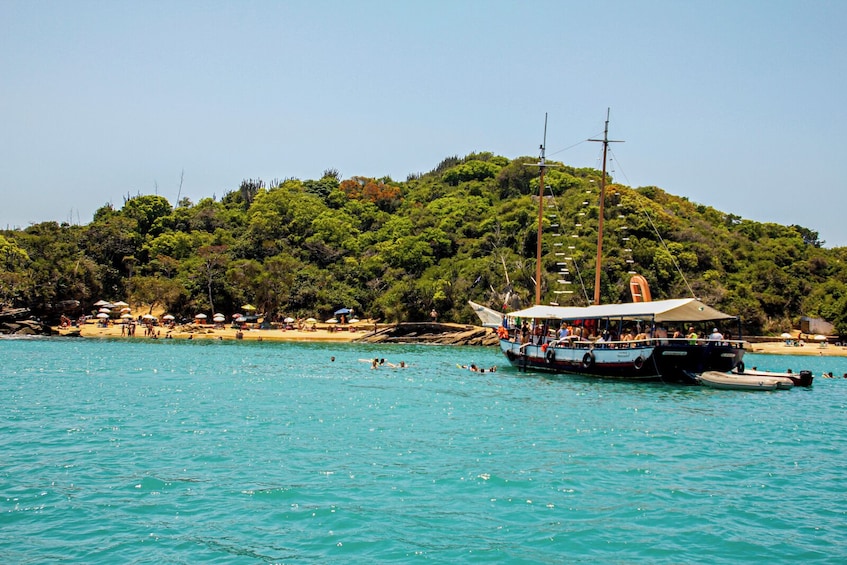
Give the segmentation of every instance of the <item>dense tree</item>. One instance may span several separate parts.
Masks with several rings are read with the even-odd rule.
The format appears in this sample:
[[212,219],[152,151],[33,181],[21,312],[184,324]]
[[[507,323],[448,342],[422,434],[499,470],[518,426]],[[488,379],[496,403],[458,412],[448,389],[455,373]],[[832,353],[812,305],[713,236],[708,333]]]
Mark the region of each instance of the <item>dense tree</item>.
[[[319,180],[245,181],[221,199],[181,200],[175,208],[159,195],[128,196],[121,208],[104,204],[85,227],[47,222],[0,233],[0,301],[29,307],[48,316],[57,300],[80,300],[88,309],[97,299],[127,299],[149,310],[163,308],[184,316],[207,310],[228,312],[249,301],[266,314],[325,317],[342,305],[384,320],[423,320],[434,307],[448,320],[476,322],[466,303],[469,298],[498,308],[526,306],[534,297],[539,175],[536,156],[507,159],[487,152],[446,158],[429,173],[410,175],[406,182],[360,176],[342,179],[336,170],[328,169]],[[822,316],[847,336],[847,248],[825,249],[816,231],[797,225],[786,226],[752,221],[669,194],[656,186],[629,188],[608,178],[601,294],[603,302],[628,299],[628,276],[633,269],[648,278],[654,298],[694,295],[717,307],[743,317],[748,332],[785,331],[803,315]],[[545,177],[542,279],[543,301],[583,305],[592,293],[600,172],[551,162]],[[562,264],[569,266],[572,294],[557,295]]]

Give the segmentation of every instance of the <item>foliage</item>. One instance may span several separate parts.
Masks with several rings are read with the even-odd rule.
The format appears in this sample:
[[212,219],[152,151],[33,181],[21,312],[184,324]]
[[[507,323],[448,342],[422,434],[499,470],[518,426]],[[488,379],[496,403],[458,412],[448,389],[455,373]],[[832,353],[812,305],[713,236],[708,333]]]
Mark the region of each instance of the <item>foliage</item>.
[[[161,308],[186,317],[199,311],[231,313],[250,301],[266,314],[325,317],[344,305],[361,315],[392,321],[425,320],[433,307],[447,320],[476,323],[468,299],[500,309],[525,306],[535,297],[534,258],[537,242],[539,171],[536,157],[507,158],[484,152],[444,158],[430,173],[410,175],[405,182],[359,176],[342,179],[336,170],[328,168],[320,179],[272,181],[246,179],[220,200],[205,197],[195,204],[184,198],[175,207],[158,194],[128,197],[120,209],[107,204],[96,211],[89,225],[75,226],[47,222],[0,233],[0,301],[49,316],[58,301],[79,300],[87,311],[97,299],[127,300],[148,310]],[[680,198],[654,186],[634,188],[607,180],[602,301],[629,300],[628,276],[632,269],[648,278],[654,299],[692,295],[744,319],[746,333],[783,331],[797,325],[800,316],[817,316],[834,323],[840,334],[847,335],[847,248],[826,249],[813,229],[752,221]],[[600,171],[551,162],[545,174],[542,289],[543,301],[582,305],[593,292]],[[585,284],[567,297],[556,296],[562,238],[568,238],[570,277]]]

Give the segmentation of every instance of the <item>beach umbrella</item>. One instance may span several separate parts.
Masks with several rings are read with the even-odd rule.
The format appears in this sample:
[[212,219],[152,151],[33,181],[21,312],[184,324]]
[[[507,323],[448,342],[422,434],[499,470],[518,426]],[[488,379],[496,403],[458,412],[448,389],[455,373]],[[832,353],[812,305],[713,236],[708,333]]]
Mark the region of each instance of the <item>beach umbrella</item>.
[[290,317],[286,317],[284,320],[285,323],[292,323],[296,320],[294,318]]
[[207,317],[205,314],[201,313],[200,314],[196,314],[195,317],[197,319],[206,319]]
[[827,337],[823,335],[819,334],[818,334],[814,336],[814,339],[818,341],[823,341],[827,340]]
[[173,315],[167,314],[163,316],[164,321],[165,320],[174,320],[175,318]]
[[110,306],[115,307],[125,307],[129,306],[129,304],[125,302],[121,301],[119,301],[114,303]]
[[339,315],[348,314],[352,312],[352,309],[344,307],[334,312],[335,316]]
[[99,307],[105,306],[109,306],[112,305],[108,302],[104,300],[100,300],[95,303],[94,302],[94,306]]
[[308,323],[316,323],[317,321],[315,318],[311,317],[304,320]]
[[125,319],[132,319],[133,317],[131,314],[127,313],[120,316],[122,317],[120,318]]
[[349,320],[349,323],[353,324],[354,323],[358,323],[360,320],[356,318],[353,318]]
[[146,314],[142,316],[142,319],[151,320],[157,319],[155,318],[157,317],[151,314]]
[[256,309],[256,307],[250,304],[247,304],[243,306],[242,307],[243,310],[251,311],[255,311]]
[[96,317],[100,319],[104,319],[109,318],[109,314],[108,313],[104,313],[100,312],[102,313],[98,313]]
[[213,317],[213,321],[218,322],[224,322],[225,320],[225,316],[221,315],[216,315]]
[[780,337],[784,339],[789,339],[792,337],[790,333],[785,332],[781,334]]
[[127,313],[131,312],[131,309],[128,307],[124,307],[123,309],[122,307],[120,311],[123,313]]
[[332,323],[330,324],[338,323],[338,320],[335,318],[331,318],[325,321],[327,322],[324,323]]
[[112,311],[108,308],[104,307],[99,309],[99,313],[103,313],[108,314]]

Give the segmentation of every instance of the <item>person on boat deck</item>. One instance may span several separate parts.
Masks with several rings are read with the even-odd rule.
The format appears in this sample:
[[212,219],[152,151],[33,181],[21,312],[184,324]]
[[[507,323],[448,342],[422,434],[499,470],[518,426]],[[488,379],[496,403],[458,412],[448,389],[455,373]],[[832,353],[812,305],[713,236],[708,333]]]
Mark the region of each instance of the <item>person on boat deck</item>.
[[538,345],[542,342],[543,329],[541,324],[535,324],[533,331],[533,344]]
[[672,338],[675,339],[680,339],[684,337],[683,333],[678,330],[674,329],[672,331]]
[[559,329],[557,334],[557,338],[561,340],[567,338],[570,334],[569,328],[564,325],[562,325]]
[[711,341],[720,341],[724,339],[724,337],[717,328],[714,328],[708,338]]
[[524,344],[524,343],[528,343],[529,329],[528,322],[524,319],[521,326],[521,343]]
[[689,340],[689,344],[692,345],[696,345],[699,337],[694,328],[693,327],[689,327],[688,331],[688,335],[686,336]]

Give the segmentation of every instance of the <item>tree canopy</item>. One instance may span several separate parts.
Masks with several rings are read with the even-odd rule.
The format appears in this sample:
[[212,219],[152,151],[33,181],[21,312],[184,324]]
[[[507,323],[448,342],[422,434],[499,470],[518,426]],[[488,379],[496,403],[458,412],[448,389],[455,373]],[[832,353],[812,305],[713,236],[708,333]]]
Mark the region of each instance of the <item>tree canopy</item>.
[[[498,308],[526,306],[534,298],[539,176],[534,157],[509,158],[478,152],[464,158],[448,157],[429,173],[412,175],[405,181],[357,176],[344,179],[332,168],[317,180],[288,179],[267,184],[260,179],[247,179],[220,199],[205,197],[195,204],[185,199],[173,206],[161,195],[127,197],[122,207],[102,206],[86,226],[42,222],[21,230],[0,230],[0,302],[30,308],[39,315],[55,314],[54,303],[78,299],[86,308],[102,297],[189,316],[197,312],[233,312],[249,301],[267,315],[326,316],[341,307],[353,307],[358,314],[386,321],[420,321],[435,307],[443,319],[475,324],[468,299]],[[657,187],[630,187],[607,180],[602,302],[629,301],[628,277],[635,271],[648,279],[654,299],[693,295],[726,312],[743,316],[746,333],[782,332],[796,325],[800,315],[821,317],[835,324],[839,333],[847,336],[847,248],[826,249],[812,228],[756,222],[672,195]],[[545,178],[542,301],[583,305],[592,293],[601,172],[552,163]],[[571,283],[568,293],[558,293],[564,279]]]

